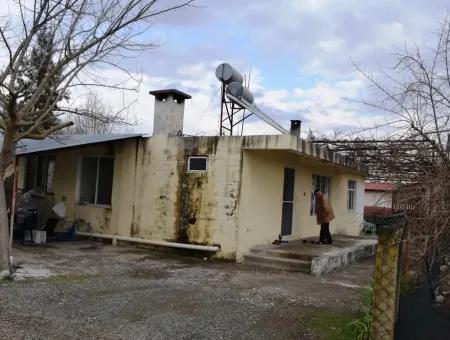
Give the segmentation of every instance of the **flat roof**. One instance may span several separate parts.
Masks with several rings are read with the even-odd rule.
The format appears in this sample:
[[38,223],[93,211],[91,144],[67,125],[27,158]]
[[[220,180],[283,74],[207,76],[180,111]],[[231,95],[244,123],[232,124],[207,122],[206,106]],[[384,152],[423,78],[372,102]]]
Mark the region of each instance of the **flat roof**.
[[22,139],[17,144],[16,155],[23,155],[48,151],[57,150],[102,143],[143,137],[142,134],[87,134],[85,135],[55,135],[42,140]]

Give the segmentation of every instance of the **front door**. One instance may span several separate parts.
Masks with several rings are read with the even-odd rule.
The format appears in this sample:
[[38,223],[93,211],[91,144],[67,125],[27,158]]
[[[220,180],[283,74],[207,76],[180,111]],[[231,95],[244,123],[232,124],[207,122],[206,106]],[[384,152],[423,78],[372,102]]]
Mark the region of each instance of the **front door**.
[[292,221],[293,217],[294,197],[295,170],[290,168],[285,168],[284,171],[283,197],[282,210],[281,235],[292,235]]

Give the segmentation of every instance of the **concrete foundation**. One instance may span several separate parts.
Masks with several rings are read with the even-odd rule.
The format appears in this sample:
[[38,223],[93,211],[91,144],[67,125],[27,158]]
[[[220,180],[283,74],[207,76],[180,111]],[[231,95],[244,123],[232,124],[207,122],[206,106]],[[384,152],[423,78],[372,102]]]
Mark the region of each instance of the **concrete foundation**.
[[244,263],[271,268],[309,273],[318,276],[322,274],[330,272],[338,268],[355,262],[362,258],[373,256],[376,252],[377,240],[372,238],[356,237],[338,235],[335,236],[333,245],[319,245],[308,243],[312,239],[298,240],[291,241],[287,244],[263,246],[258,246],[251,249],[250,254],[244,255]]

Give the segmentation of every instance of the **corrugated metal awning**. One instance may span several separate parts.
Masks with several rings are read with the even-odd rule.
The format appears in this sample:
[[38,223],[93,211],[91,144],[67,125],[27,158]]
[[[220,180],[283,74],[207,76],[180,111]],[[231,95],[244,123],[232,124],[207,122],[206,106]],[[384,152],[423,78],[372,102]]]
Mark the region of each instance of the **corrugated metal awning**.
[[40,140],[23,139],[18,142],[16,154],[19,155],[25,155],[29,154],[63,149],[102,143],[138,138],[142,137],[142,134],[92,134],[90,135],[73,135],[53,136]]

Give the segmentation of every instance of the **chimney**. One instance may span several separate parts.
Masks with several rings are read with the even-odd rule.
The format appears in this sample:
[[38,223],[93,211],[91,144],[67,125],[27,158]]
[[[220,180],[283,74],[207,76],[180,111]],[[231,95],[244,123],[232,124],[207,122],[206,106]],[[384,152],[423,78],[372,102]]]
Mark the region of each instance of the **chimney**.
[[153,135],[162,135],[175,136],[183,134],[183,125],[185,101],[187,99],[191,99],[191,96],[176,89],[167,89],[163,90],[150,91],[150,94],[155,96],[154,115],[154,128]]
[[298,138],[300,137],[301,127],[302,120],[291,120],[290,134],[297,137]]

